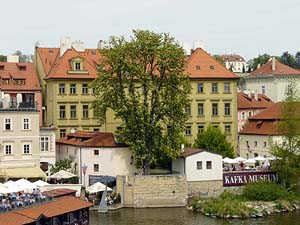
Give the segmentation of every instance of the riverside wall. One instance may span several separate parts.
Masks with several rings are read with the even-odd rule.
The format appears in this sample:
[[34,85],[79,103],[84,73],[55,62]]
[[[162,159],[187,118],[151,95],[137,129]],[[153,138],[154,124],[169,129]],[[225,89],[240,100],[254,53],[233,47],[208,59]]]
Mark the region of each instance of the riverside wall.
[[121,199],[124,207],[144,208],[147,207],[176,207],[185,206],[187,203],[188,194],[186,177],[181,175],[153,175],[149,176],[117,176],[117,192],[121,194]]
[[187,182],[187,186],[188,196],[191,197],[200,197],[198,196],[205,197],[215,197],[222,193],[224,190],[223,184],[223,180],[211,180],[207,181],[189,181]]

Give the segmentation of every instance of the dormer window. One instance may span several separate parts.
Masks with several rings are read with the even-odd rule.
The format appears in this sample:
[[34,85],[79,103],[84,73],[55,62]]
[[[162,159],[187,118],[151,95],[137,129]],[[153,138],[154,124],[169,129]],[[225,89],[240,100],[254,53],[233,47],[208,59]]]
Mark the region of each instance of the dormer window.
[[196,67],[196,70],[200,70],[201,68],[198,64]]
[[85,70],[83,62],[84,62],[84,59],[80,57],[75,57],[70,60],[70,64],[71,68],[68,72],[70,74],[88,74],[88,72],[89,71]]
[[22,71],[26,70],[26,66],[18,66],[20,68],[18,69]]
[[25,80],[19,79],[14,79],[13,82],[14,85],[25,85]]
[[75,70],[81,70],[81,62],[75,62]]

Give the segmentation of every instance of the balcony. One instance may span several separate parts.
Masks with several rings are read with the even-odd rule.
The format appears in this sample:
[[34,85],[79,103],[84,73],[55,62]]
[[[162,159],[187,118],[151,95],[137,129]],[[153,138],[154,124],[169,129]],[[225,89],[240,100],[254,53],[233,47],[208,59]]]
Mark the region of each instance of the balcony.
[[38,103],[35,101],[31,103],[29,102],[18,102],[20,103],[15,102],[11,102],[7,103],[3,102],[0,101],[0,111],[38,111]]

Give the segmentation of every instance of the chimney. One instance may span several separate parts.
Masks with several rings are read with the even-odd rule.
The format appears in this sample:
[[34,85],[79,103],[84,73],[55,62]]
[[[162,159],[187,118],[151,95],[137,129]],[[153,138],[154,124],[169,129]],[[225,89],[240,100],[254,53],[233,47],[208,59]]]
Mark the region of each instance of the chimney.
[[184,53],[186,56],[190,56],[191,54],[191,48],[188,42],[183,42],[182,49],[183,47]]
[[274,56],[272,58],[272,71],[274,72],[276,69],[276,60]]
[[72,42],[70,37],[62,37],[60,40],[60,58],[69,48],[70,50],[72,46]]
[[254,98],[257,102],[258,100],[258,93],[257,89],[255,89],[254,94]]
[[8,55],[7,58],[7,62],[15,63],[19,63],[19,56],[17,55]]
[[74,43],[73,41],[72,46],[76,51],[80,52],[84,52],[85,50],[84,43],[81,41],[77,41],[75,42]]

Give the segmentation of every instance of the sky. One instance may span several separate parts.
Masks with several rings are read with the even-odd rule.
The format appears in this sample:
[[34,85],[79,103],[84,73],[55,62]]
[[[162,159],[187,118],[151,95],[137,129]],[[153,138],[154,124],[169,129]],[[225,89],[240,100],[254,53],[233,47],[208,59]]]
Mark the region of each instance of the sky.
[[111,36],[121,36],[130,37],[133,29],[146,29],[161,33],[163,32],[170,33],[179,43],[188,42],[192,48],[194,41],[203,41],[205,50],[212,54],[239,54],[247,60],[260,54],[281,55],[285,50],[293,54],[300,50],[300,5],[298,0],[204,0],[111,0],[107,1],[99,0],[14,0],[5,1],[1,0],[1,15],[2,19],[0,37],[0,54],[9,55],[20,49],[24,54],[34,54],[34,44],[37,40],[42,47],[59,47],[60,38],[64,36],[70,37],[74,40],[82,40],[87,48],[96,48],[98,40],[106,40]]

